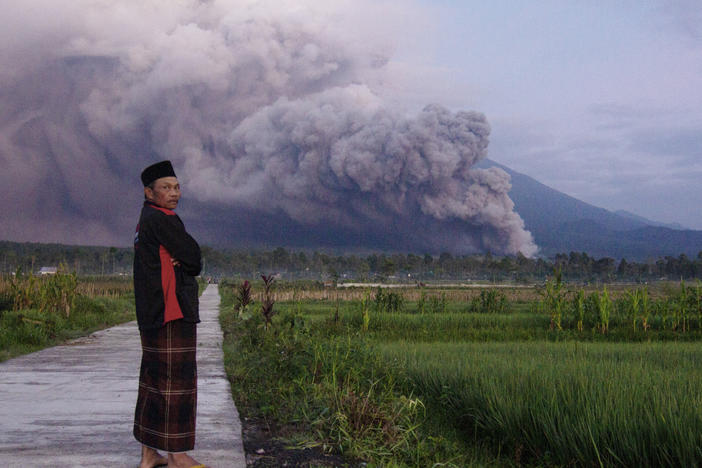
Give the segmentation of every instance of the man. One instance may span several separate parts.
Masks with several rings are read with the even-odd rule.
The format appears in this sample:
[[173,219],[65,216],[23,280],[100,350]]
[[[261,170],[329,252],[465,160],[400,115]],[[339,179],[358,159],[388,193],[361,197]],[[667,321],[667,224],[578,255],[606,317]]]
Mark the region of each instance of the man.
[[[196,359],[196,325],[199,321],[198,300],[198,285],[195,278],[201,271],[201,252],[198,244],[186,231],[182,222],[175,212],[180,196],[180,187],[170,161],[162,161],[146,168],[141,175],[144,188],[145,200],[135,234],[134,283],[136,314],[141,337],[142,351],[138,398],[135,411],[134,436],[142,445],[142,456],[140,468],[150,468],[161,465],[179,468],[204,467],[186,453],[194,448],[197,386]],[[166,458],[158,450],[169,452]]]

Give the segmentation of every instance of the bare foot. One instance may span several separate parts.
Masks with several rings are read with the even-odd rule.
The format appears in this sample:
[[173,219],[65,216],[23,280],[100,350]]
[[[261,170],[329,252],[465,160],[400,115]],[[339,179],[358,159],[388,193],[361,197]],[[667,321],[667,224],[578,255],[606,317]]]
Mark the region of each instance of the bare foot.
[[154,468],[158,466],[168,465],[168,459],[162,455],[154,449],[146,446],[142,446],[142,456],[139,468]]
[[205,466],[191,457],[186,453],[168,453],[168,468],[189,468],[197,466]]

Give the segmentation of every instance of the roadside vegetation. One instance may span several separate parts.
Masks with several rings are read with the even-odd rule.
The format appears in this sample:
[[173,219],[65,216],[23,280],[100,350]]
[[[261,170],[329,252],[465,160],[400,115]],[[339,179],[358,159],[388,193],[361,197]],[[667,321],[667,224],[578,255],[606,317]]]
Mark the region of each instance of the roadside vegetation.
[[97,330],[134,319],[134,304],[132,278],[104,277],[79,277],[73,273],[61,272],[45,276],[26,274],[19,270],[13,275],[0,275],[0,361],[22,354],[31,352],[91,333]]
[[546,283],[534,288],[429,288],[332,290],[322,299],[317,288],[291,283],[264,287],[260,281],[248,283],[246,292],[239,281],[221,283],[225,362],[237,406],[244,417],[261,420],[292,447],[313,447],[345,455],[351,464],[358,459],[372,466],[699,466],[702,462],[702,396],[698,390],[702,371],[702,286],[699,282],[661,283],[648,285],[583,287],[565,282],[557,272]]

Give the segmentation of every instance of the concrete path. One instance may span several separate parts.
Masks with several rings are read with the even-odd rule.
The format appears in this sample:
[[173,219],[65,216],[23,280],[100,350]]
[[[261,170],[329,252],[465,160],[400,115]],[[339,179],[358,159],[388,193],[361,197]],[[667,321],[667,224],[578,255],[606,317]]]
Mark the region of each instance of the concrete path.
[[[0,363],[0,467],[137,467],[141,449],[132,436],[133,413],[137,395],[138,377],[141,353],[139,335],[135,321],[98,332],[65,345],[55,347]],[[201,297],[200,310],[202,322],[198,326],[198,400],[196,445],[193,454],[200,461],[214,468],[245,468],[239,416],[231,398],[230,389],[223,367],[221,344],[222,334],[218,321],[219,297],[217,285],[210,285]]]

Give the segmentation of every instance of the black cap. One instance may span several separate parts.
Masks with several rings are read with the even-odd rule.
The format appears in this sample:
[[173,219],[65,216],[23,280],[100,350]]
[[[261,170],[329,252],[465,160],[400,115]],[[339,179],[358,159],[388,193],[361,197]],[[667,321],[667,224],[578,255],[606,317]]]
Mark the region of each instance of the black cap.
[[146,168],[141,174],[141,179],[143,183],[144,187],[149,185],[156,180],[163,177],[176,177],[172,164],[169,160],[165,160],[154,164]]

